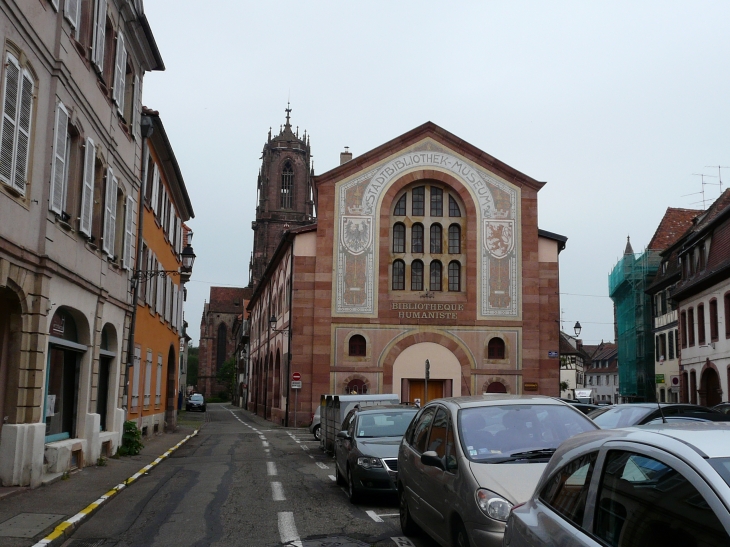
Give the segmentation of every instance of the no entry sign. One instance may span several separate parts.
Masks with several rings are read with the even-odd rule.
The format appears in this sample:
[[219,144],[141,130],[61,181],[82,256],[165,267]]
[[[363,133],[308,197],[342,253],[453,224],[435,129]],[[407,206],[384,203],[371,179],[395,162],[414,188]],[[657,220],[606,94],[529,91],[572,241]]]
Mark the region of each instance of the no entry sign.
[[295,381],[300,381],[301,379],[301,375],[299,372],[296,372],[292,373],[292,380]]

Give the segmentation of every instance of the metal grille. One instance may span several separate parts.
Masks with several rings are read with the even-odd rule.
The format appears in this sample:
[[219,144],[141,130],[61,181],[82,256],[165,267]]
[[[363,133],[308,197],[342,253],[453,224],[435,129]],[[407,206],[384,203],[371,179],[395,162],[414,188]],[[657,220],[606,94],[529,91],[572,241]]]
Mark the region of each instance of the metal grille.
[[385,465],[389,470],[393,471],[397,471],[398,469],[398,461],[395,457],[391,459],[383,459],[383,461]]

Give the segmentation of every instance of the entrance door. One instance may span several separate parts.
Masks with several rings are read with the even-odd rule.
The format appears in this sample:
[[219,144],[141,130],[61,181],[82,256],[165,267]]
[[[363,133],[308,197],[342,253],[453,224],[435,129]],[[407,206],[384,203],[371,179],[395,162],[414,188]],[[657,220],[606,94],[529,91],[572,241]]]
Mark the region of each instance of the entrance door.
[[78,383],[79,354],[73,351],[51,346],[50,351],[48,382],[45,417],[46,425],[46,441],[50,442],[75,437],[76,410]]
[[706,406],[712,407],[722,402],[722,396],[719,378],[715,370],[711,368],[707,368],[702,375],[700,384],[700,393],[701,399],[700,404]]
[[422,405],[429,401],[440,398],[445,397],[444,388],[444,380],[429,380],[428,385],[428,397],[424,398],[425,390],[425,380],[421,379],[409,379],[409,398],[412,403],[417,399],[420,399]]
[[102,431],[107,431],[107,426],[106,420],[107,418],[107,410],[109,383],[109,372],[111,365],[111,358],[107,357],[100,357],[98,382],[97,401],[97,407],[96,411],[100,418],[100,427]]

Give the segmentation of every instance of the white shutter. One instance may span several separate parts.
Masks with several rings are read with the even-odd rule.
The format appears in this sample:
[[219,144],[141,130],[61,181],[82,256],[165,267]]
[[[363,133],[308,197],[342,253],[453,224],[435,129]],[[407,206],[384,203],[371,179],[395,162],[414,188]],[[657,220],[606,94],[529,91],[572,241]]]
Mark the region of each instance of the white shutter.
[[157,215],[158,195],[160,183],[159,170],[156,163],[153,162],[153,174],[152,189],[151,204],[150,204],[154,214]]
[[0,180],[9,185],[13,185],[13,164],[15,145],[15,136],[17,124],[18,94],[20,75],[20,67],[14,56],[8,54],[6,58],[4,87],[3,92],[3,106],[2,127],[0,131]]
[[178,293],[178,327],[180,332],[182,332],[184,319],[183,309],[184,303],[184,289],[180,289]]
[[132,384],[131,403],[131,408],[134,409],[138,407],[139,389],[139,385],[141,362],[141,348],[136,347],[134,354],[134,367]]
[[50,2],[55,10],[56,11],[58,11],[59,7],[59,0],[50,0]]
[[170,323],[172,322],[172,304],[173,300],[172,295],[172,289],[173,285],[171,277],[167,276],[166,279],[166,287],[165,310],[165,316],[166,320]]
[[49,204],[49,208],[56,213],[60,215],[62,212],[66,190],[65,186],[66,180],[66,157],[68,138],[68,112],[60,101],[57,106],[56,117],[54,141],[54,151],[52,164],[51,183],[51,188]]
[[175,220],[177,220],[177,226],[176,230],[177,232],[176,251],[179,257],[180,253],[181,255],[182,247],[182,222],[180,217],[179,217]]
[[117,48],[115,60],[113,92],[112,94],[114,102],[118,105],[118,110],[122,113],[124,104],[124,93],[126,70],[126,51],[124,45],[124,40],[123,35],[120,31],[117,36]]
[[[146,286],[145,291],[145,300],[146,304],[152,306],[153,285],[149,279],[145,279]],[[153,255],[152,251],[148,248],[148,252],[146,264],[144,266],[147,271],[152,271],[153,261]]]
[[34,85],[33,79],[27,70],[22,71],[20,98],[20,105],[18,118],[17,135],[14,163],[14,183],[15,189],[23,195],[25,194],[27,167],[30,149],[30,131],[32,120],[32,108]]
[[163,356],[158,354],[157,371],[156,379],[155,400],[155,405],[159,406],[161,402],[162,373],[163,367]]
[[111,256],[114,256],[114,241],[116,221],[116,204],[117,188],[118,180],[114,177],[112,168],[108,166],[106,178],[105,211],[103,229],[103,242],[102,249]]
[[126,269],[132,269],[132,254],[134,233],[133,232],[133,224],[135,204],[135,200],[130,196],[128,196],[126,202],[126,212],[124,237],[123,260],[123,267]]
[[93,38],[92,51],[93,61],[99,72],[103,71],[104,59],[106,20],[107,4],[107,0],[95,0],[95,14]]
[[171,321],[171,325],[173,329],[177,329],[178,325],[178,287],[176,283],[171,286],[173,287],[172,310]]
[[88,236],[91,236],[93,204],[93,190],[95,174],[95,146],[92,138],[87,138],[85,147],[84,170],[83,180],[82,201],[80,216],[80,231]]
[[65,5],[64,14],[66,19],[70,22],[72,27],[75,29],[78,27],[79,15],[80,10],[79,9],[80,0],[65,0]]
[[140,82],[139,78],[135,73],[133,84],[133,91],[132,104],[131,113],[132,111],[131,120],[131,133],[134,139],[135,138],[139,129],[139,113],[138,115],[139,107],[139,90]]
[[152,374],[152,351],[148,349],[147,354],[147,358],[145,374],[144,391],[144,398],[143,403],[146,408],[149,404],[150,400],[151,374]]
[[[164,317],[164,307],[163,309],[164,301],[164,279],[159,276],[156,277],[157,283],[157,293],[156,306],[155,310],[159,315]],[[157,265],[159,266],[159,262]]]

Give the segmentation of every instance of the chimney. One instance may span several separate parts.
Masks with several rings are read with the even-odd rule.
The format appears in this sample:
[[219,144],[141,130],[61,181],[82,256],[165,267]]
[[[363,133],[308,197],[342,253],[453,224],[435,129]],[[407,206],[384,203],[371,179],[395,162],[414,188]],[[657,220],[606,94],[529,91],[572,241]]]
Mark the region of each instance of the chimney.
[[345,146],[345,151],[340,153],[340,165],[342,165],[347,162],[351,160],[353,155],[352,154],[349,150],[349,147]]

